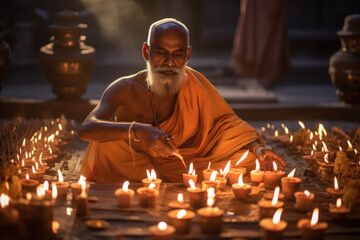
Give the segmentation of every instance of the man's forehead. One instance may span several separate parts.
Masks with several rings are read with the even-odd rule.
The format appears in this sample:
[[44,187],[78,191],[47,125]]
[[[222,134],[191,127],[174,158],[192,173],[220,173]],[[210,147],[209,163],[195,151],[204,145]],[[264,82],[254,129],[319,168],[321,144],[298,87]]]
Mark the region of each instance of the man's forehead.
[[155,27],[152,36],[150,45],[151,44],[166,39],[170,41],[174,41],[183,43],[184,44],[188,44],[188,34],[186,30],[180,25],[176,24],[177,23],[167,22],[169,23],[164,23]]

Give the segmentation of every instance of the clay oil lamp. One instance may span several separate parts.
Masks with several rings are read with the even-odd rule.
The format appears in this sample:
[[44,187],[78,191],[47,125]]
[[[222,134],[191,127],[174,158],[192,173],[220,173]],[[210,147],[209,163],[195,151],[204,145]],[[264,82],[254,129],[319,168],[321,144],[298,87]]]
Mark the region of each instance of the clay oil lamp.
[[330,204],[329,208],[329,212],[333,215],[340,218],[343,217],[350,212],[350,208],[343,205],[342,204],[341,198],[338,198],[336,202],[336,204]]
[[197,209],[197,213],[199,217],[201,232],[205,234],[220,234],[222,230],[222,220],[224,212],[224,211],[216,207],[213,207],[214,202],[214,198],[210,197],[207,200],[207,206],[209,207]]
[[316,207],[313,211],[312,215],[311,220],[307,219],[302,219],[297,223],[297,227],[301,230],[303,235],[303,239],[315,240],[323,239],[324,237],[325,232],[328,226],[328,223],[324,222],[318,222],[319,216],[319,209],[317,208]]
[[205,191],[209,188],[213,188],[216,189],[218,184],[216,181],[217,172],[215,171],[213,171],[209,180],[206,180],[202,181],[202,189],[206,190]]
[[260,212],[260,217],[263,218],[270,218],[273,216],[277,209],[281,208],[284,206],[284,202],[280,201],[278,201],[279,191],[280,193],[280,188],[278,187],[276,187],[274,193],[273,198],[270,202],[270,200],[260,200],[258,203],[259,208]]
[[334,163],[330,163],[328,160],[329,155],[328,151],[324,156],[322,161],[317,160],[317,163],[319,167],[319,172],[328,174],[332,174],[334,169]]
[[138,201],[140,207],[145,208],[154,208],[156,205],[159,194],[159,192],[156,188],[156,187],[155,183],[150,183],[148,187],[144,187],[140,188],[137,189]]
[[[176,209],[187,209],[191,206],[189,205],[191,204],[185,203],[184,202],[183,194],[182,193],[178,193],[177,200],[178,201],[171,202],[167,205],[171,208]],[[190,187],[190,184],[189,185]]]
[[189,182],[189,181],[191,178],[194,183],[198,182],[197,181],[197,176],[195,170],[193,166],[193,162],[191,162],[189,168],[189,170],[187,174],[183,173],[183,182],[186,187],[190,187]]
[[272,218],[266,218],[261,220],[259,224],[262,229],[263,235],[263,239],[268,240],[275,240],[282,239],[283,237],[283,233],[285,229],[287,226],[287,222],[280,219],[283,208],[279,208],[275,213]]
[[312,208],[312,203],[315,195],[307,190],[303,191],[305,192],[296,192],[295,195],[295,208],[300,211],[305,212],[310,211]]
[[154,183],[155,185],[155,189],[159,191],[162,180],[157,178],[157,177],[156,173],[154,169],[151,170],[151,173],[147,168],[146,172],[147,174],[147,178],[142,179],[142,182],[144,187],[148,187],[151,183]]
[[39,158],[39,164],[38,168],[41,169],[45,171],[49,169],[49,167],[47,163],[43,163],[42,160],[42,153],[40,153]]
[[90,211],[89,208],[87,191],[87,183],[84,181],[82,181],[81,184],[81,192],[77,199],[77,202],[76,215],[80,217],[84,217],[89,216]]
[[238,182],[237,184],[233,184],[232,186],[232,190],[234,194],[237,199],[246,199],[249,195],[251,191],[251,186],[248,184],[244,184],[243,182],[242,173],[239,177]]
[[159,222],[159,224],[158,225],[150,226],[148,230],[149,230],[151,237],[154,240],[169,240],[173,238],[174,233],[176,230],[173,226],[169,225],[168,225],[164,222]]
[[194,212],[183,209],[179,210],[175,210],[171,211],[167,214],[170,220],[170,224],[175,227],[176,231],[174,232],[177,234],[186,234],[190,233],[192,224],[192,220],[195,216],[195,214]]
[[48,199],[47,200],[51,199],[52,194],[52,190],[49,189],[49,183],[48,181],[44,181],[44,183],[39,185],[43,188],[44,192],[45,190],[45,195],[44,199]]
[[82,190],[82,186],[85,181],[86,185],[85,191],[87,195],[90,187],[90,184],[88,183],[86,183],[86,178],[82,175],[81,175],[78,181],[79,182],[75,182],[70,185],[72,190],[72,200],[75,201],[76,201]]
[[219,176],[216,177],[215,180],[217,183],[217,189],[222,190],[224,190],[226,186],[228,177],[228,173],[230,169],[231,161],[229,160],[226,165],[224,169],[225,170],[220,169],[220,173]]
[[117,206],[120,208],[130,208],[132,205],[132,200],[134,196],[135,192],[131,189],[128,188],[129,184],[129,181],[125,181],[122,186],[122,188],[118,188],[115,192],[115,195],[117,199]]
[[65,182],[64,181],[63,176],[60,170],[58,168],[58,181],[52,183],[55,184],[58,192],[58,198],[61,199],[66,199],[67,194],[69,186],[69,183]]
[[[19,220],[19,212],[15,209],[9,206],[10,198],[6,194],[2,193],[1,194],[0,199],[0,203],[1,207],[0,208],[0,232],[5,239],[12,239],[12,235],[13,236],[15,240],[16,232],[17,230],[18,232]],[[4,235],[5,232],[5,237]]]
[[35,192],[38,185],[39,185],[39,181],[32,179],[30,179],[29,174],[26,174],[26,175],[25,179],[21,179],[21,183],[22,189],[26,192]]
[[206,205],[207,198],[206,197],[206,190],[196,187],[194,182],[190,179],[189,182],[190,187],[188,188],[187,189],[188,194],[191,207],[195,208],[199,208],[207,206]]
[[255,161],[256,163],[256,167],[254,171],[253,169],[250,173],[250,178],[252,183],[257,184],[262,183],[264,180],[264,171],[261,171],[260,168],[259,160],[257,158]]
[[282,192],[284,195],[285,199],[294,200],[295,198],[294,194],[299,191],[301,179],[294,176],[296,169],[295,167],[288,175],[287,177],[283,177],[281,180]]
[[240,167],[238,167],[238,163],[239,164],[246,159],[247,155],[248,157],[249,150],[247,150],[236,163],[229,171],[228,174],[228,180],[230,185],[237,183],[240,175],[241,174],[245,175],[246,171],[246,168]]
[[334,176],[334,188],[327,188],[326,191],[330,194],[331,194],[333,198],[338,199],[336,198],[340,198],[344,195],[344,191],[343,189],[339,189],[338,181],[336,176]]
[[25,152],[25,158],[23,158],[24,163],[25,167],[30,168],[35,165],[35,158],[34,160],[31,156],[31,153]]
[[265,171],[264,176],[264,184],[265,188],[272,189],[273,189],[277,186],[280,186],[281,184],[281,177],[282,179],[285,175],[285,173],[284,172],[280,170],[280,171],[277,170],[277,166],[275,162],[273,160],[273,170],[275,171]]
[[211,166],[211,162],[208,163],[208,168],[204,170],[203,171],[203,179],[206,180],[210,180],[210,177],[212,173],[213,172],[216,170],[210,168]]

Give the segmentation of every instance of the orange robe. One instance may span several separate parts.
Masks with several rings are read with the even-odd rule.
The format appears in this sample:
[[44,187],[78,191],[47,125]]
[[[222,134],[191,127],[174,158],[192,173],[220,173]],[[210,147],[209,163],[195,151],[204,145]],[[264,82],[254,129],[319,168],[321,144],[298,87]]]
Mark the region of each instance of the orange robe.
[[[186,81],[181,84],[174,111],[171,117],[160,124],[160,128],[171,135],[187,165],[193,162],[197,173],[202,179],[202,172],[211,161],[211,169],[224,168],[229,159],[233,166],[244,152],[243,146],[255,140],[262,141],[257,131],[237,116],[211,83],[199,72],[187,67],[186,72],[188,76]],[[107,142],[91,142],[88,147],[82,167],[82,173],[91,181],[107,183],[108,182],[121,182],[125,180],[138,181],[146,177],[146,169],[155,168],[157,175],[165,181],[176,182],[182,182],[182,174],[187,172],[178,157],[162,158],[151,158],[143,152],[135,151],[135,166],[133,166],[133,158],[126,140]],[[255,154],[251,154],[239,165],[249,169],[254,167]]]

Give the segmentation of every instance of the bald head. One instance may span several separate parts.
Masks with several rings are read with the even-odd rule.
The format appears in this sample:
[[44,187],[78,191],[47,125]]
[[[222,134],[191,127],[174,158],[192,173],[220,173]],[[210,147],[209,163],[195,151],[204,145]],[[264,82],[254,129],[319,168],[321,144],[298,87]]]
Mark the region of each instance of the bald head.
[[160,32],[162,33],[167,32],[176,32],[181,35],[183,35],[184,38],[186,42],[187,46],[189,46],[190,42],[190,38],[188,29],[187,28],[184,24],[177,20],[172,18],[166,18],[155,22],[150,26],[148,34],[147,43],[150,46],[155,36]]

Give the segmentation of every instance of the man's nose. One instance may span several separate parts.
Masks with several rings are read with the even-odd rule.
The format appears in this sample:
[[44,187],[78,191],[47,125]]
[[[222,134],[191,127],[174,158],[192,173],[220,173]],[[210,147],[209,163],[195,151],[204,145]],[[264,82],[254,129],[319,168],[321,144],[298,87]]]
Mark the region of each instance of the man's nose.
[[165,61],[165,64],[171,67],[176,65],[175,64],[174,58],[172,54],[167,54],[167,57]]

